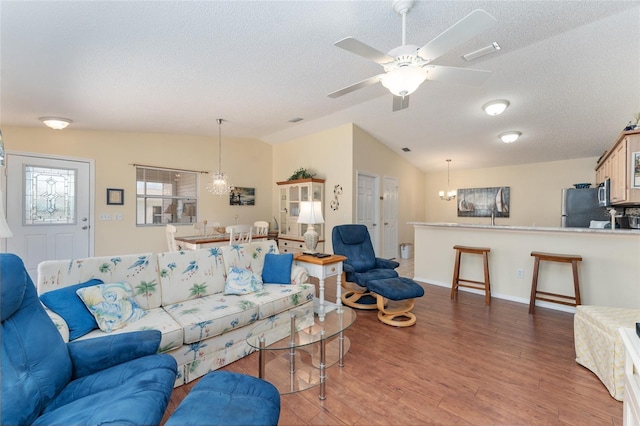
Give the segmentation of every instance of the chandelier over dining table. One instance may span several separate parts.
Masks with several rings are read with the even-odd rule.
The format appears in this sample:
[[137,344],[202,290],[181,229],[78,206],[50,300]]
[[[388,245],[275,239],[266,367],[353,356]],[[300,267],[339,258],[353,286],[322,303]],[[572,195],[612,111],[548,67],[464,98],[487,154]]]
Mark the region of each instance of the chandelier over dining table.
[[218,171],[214,173],[211,180],[206,187],[208,191],[215,195],[222,196],[230,193],[234,188],[233,186],[229,184],[229,179],[227,175],[222,171],[221,166],[221,126],[223,119],[219,118],[216,120],[218,124]]

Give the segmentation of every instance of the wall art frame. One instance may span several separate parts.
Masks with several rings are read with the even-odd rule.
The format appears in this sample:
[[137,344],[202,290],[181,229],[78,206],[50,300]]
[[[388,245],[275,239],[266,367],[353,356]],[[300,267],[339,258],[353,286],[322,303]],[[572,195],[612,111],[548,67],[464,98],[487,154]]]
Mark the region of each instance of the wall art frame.
[[234,187],[229,194],[229,205],[234,206],[234,205],[243,206],[255,206],[255,187]]
[[106,205],[124,205],[124,189],[108,188],[106,190]]
[[490,216],[508,218],[510,211],[510,187],[489,187],[487,188],[475,188],[459,189],[457,192],[457,217],[490,217]]

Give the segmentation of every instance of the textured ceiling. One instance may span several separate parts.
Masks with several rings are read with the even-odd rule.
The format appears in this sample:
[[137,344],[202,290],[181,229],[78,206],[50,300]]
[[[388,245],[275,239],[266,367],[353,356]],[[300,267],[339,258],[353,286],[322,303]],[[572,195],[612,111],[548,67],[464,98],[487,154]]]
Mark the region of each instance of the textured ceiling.
[[[425,171],[446,169],[445,158],[453,158],[452,168],[477,168],[599,156],[640,109],[640,1],[418,1],[407,17],[407,44],[423,45],[476,8],[482,8],[497,19],[498,25],[437,59],[436,64],[491,70],[492,76],[481,88],[427,81],[412,95],[409,109],[392,113],[391,96],[379,83],[333,100],[325,94],[380,73],[380,66],[332,45],[348,35],[385,52],[401,44],[401,18],[392,10],[391,1],[350,1],[80,2],[45,2],[1,1],[0,6],[0,123],[4,126],[42,126],[37,117],[52,115],[71,118],[75,129],[217,135],[216,117],[226,119],[223,136],[256,138],[275,144],[351,121]],[[512,104],[502,116],[488,117],[480,108],[486,101],[507,98]],[[459,56],[498,41],[503,50],[467,63]],[[507,130],[521,130],[521,141],[506,146],[496,136]],[[296,124],[287,121],[295,116],[305,119]],[[412,153],[401,152],[401,147],[411,147]]]

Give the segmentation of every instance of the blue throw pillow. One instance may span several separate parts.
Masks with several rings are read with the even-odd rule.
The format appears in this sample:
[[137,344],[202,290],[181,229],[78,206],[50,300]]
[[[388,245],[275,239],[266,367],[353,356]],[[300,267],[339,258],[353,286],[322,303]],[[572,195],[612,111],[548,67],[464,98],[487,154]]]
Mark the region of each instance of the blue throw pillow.
[[263,266],[262,277],[264,283],[283,284],[291,284],[291,273],[293,258],[293,253],[279,254],[267,253],[265,257],[264,268]]
[[60,289],[45,293],[40,296],[41,302],[52,311],[61,316],[67,324],[70,332],[69,339],[74,340],[98,328],[96,320],[76,293],[77,290],[86,287],[102,284],[104,282],[99,279],[93,279],[86,282],[66,287]]

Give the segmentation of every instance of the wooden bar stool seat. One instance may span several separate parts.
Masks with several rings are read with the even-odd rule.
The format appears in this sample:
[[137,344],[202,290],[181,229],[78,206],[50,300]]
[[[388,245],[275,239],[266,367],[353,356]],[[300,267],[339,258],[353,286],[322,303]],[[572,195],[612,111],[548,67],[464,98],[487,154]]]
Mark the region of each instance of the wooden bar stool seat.
[[[580,255],[561,254],[537,252],[530,253],[535,258],[534,265],[530,301],[529,310],[530,315],[535,313],[535,301],[538,300],[570,306],[576,306],[581,304],[577,263],[583,260]],[[540,261],[546,261],[566,263],[570,263],[572,267],[574,287],[574,296],[565,295],[541,291],[537,290]]]
[[[465,287],[485,291],[485,304],[489,306],[491,302],[490,281],[488,259],[488,254],[491,249],[483,247],[473,247],[457,245],[453,247],[456,253],[454,270],[451,293],[451,299],[454,299],[457,295],[459,287]],[[478,254],[483,256],[484,272],[484,281],[471,280],[460,278],[460,271],[461,257],[462,253],[473,254]]]

